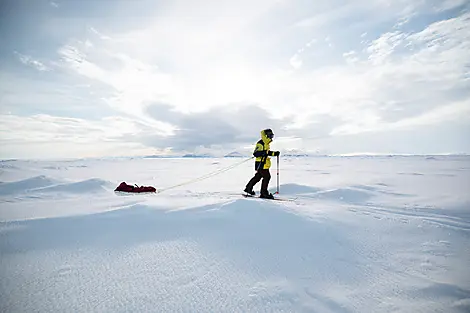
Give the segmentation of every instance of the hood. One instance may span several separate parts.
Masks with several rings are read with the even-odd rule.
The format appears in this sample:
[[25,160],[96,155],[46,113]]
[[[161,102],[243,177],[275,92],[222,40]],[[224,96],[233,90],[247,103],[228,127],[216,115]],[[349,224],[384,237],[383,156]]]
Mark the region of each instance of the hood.
[[269,139],[266,135],[263,129],[261,132],[261,138],[265,144],[268,144],[272,142],[272,139]]

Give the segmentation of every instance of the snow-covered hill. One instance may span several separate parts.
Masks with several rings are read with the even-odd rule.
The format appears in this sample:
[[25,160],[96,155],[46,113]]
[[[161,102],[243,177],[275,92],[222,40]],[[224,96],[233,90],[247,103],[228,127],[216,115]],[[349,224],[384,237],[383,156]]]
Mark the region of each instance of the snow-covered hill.
[[233,152],[227,154],[223,157],[231,158],[229,157],[234,158],[240,158],[247,157],[247,155],[237,151],[233,151]]
[[[468,245],[470,234],[470,158],[410,158],[281,158],[280,196],[297,200],[284,202],[242,198],[239,193],[254,172],[251,161],[217,176],[195,182],[191,180],[240,162],[229,158],[211,159],[154,159],[88,160],[56,162],[40,161],[16,161],[0,162],[1,177],[0,190],[0,312],[112,312],[121,311],[146,312],[468,312],[470,308],[470,250]],[[115,194],[113,190],[121,181],[154,186],[159,190],[186,182],[191,182],[156,194]],[[276,181],[273,177],[270,190],[276,191]]]

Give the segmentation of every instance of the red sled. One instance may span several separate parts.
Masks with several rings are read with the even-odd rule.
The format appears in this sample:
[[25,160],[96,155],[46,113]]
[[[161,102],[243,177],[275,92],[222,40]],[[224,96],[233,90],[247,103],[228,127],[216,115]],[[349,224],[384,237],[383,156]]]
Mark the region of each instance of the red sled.
[[123,182],[113,191],[128,192],[135,193],[152,192],[156,192],[156,188],[155,188],[151,186],[136,186],[138,185],[133,186],[128,184],[124,182]]

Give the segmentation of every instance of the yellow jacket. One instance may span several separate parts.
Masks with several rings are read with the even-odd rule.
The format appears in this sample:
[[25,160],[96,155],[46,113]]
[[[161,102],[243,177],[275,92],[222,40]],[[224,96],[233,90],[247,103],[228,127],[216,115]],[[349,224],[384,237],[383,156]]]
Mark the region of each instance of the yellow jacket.
[[264,169],[268,169],[271,167],[271,163],[270,156],[274,156],[275,155],[273,151],[270,151],[270,144],[272,141],[272,139],[268,138],[265,133],[263,129],[261,132],[261,140],[258,141],[254,150],[253,155],[256,157],[255,162],[255,170]]

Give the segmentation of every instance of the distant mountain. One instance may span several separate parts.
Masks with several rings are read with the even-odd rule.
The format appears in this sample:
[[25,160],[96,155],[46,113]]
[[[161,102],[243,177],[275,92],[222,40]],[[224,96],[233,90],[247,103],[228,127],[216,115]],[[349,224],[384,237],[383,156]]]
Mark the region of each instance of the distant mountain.
[[186,154],[181,157],[185,158],[212,158],[213,156],[209,154],[196,154],[188,153],[190,154]]
[[306,157],[310,156],[310,154],[304,151],[296,149],[290,149],[292,150],[288,150],[283,153],[281,153],[282,156],[287,157]]
[[176,156],[172,155],[146,155],[148,156],[143,156],[144,159],[148,159],[161,158],[173,158]]
[[226,158],[241,158],[246,156],[237,151],[233,151],[235,152],[232,152],[224,156]]

